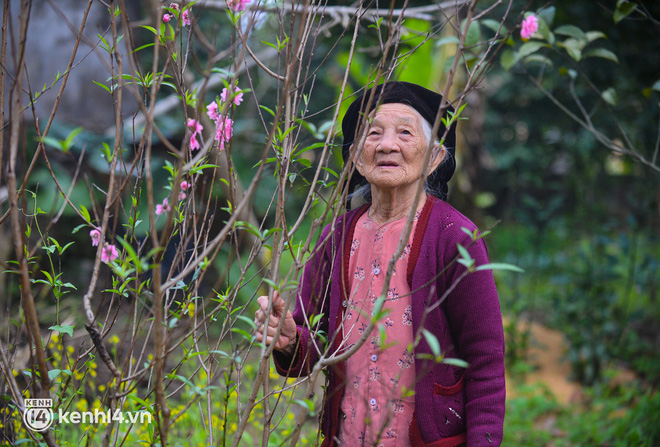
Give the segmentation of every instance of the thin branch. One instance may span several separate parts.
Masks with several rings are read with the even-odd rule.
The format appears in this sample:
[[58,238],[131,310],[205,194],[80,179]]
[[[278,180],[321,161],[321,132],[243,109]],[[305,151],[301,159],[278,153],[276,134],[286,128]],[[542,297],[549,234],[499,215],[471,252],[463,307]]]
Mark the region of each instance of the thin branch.
[[[396,18],[404,16],[411,19],[418,19],[428,21],[432,21],[437,20],[437,16],[432,14],[441,10],[454,8],[469,3],[469,0],[452,0],[434,4],[417,7],[396,9],[382,8],[377,8],[361,9],[365,19],[374,22],[381,17],[389,17]],[[260,3],[253,2],[245,6],[246,11],[274,12],[287,11],[296,14],[305,14],[304,6],[299,4],[284,2],[279,7],[267,6]],[[344,27],[346,27],[351,17],[356,14],[357,8],[353,6],[324,6],[324,13],[334,18],[338,18]],[[199,5],[206,8],[217,10],[226,10],[227,6],[226,2],[222,0],[209,0]],[[361,7],[363,2],[359,2]]]

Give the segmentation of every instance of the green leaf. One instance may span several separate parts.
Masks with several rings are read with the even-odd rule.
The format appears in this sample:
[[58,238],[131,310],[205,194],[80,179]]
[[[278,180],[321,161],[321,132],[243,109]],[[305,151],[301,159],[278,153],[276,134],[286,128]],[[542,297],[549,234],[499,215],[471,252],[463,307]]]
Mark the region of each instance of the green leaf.
[[532,41],[533,42],[527,42],[522,45],[518,51],[518,59],[523,58],[532,54],[541,48],[549,46],[545,43]]
[[615,89],[611,87],[601,93],[601,96],[604,101],[610,105],[615,106],[618,104],[618,96]]
[[438,358],[441,354],[441,349],[440,344],[436,336],[427,330],[422,327],[422,333],[434,356]]
[[[53,285],[54,285],[54,281],[52,277],[47,271],[41,270],[41,271],[48,279],[48,284]],[[53,246],[50,246],[54,249],[53,250],[56,248]],[[44,248],[46,248],[45,246]]]
[[322,313],[312,317],[310,324],[311,327],[315,327],[323,317],[325,315]]
[[[227,354],[225,351],[217,350],[213,350],[208,353],[211,353],[216,354],[222,357],[229,358],[231,358],[231,355]],[[197,355],[197,353],[196,353],[192,355]]]
[[505,270],[519,272],[523,274],[524,270],[514,265],[505,263],[490,263],[484,264],[479,266],[475,268],[475,271],[489,270]]
[[583,54],[583,58],[592,57],[598,57],[610,60],[616,63],[619,63],[618,57],[613,52],[603,48],[596,48],[588,51]]
[[523,62],[526,64],[535,62],[540,63],[544,65],[553,66],[553,64],[552,60],[545,56],[538,54],[534,54],[525,58]]
[[[537,16],[538,20],[538,29],[535,35],[536,37],[540,36],[547,41],[550,45],[554,45],[555,41],[555,37],[554,33],[550,29],[548,22],[544,19],[542,15]],[[526,14],[526,16],[530,14]]]
[[457,243],[457,248],[461,258],[467,260],[472,260],[472,258],[471,256],[465,247],[459,243]]
[[231,331],[235,333],[237,333],[243,336],[246,340],[251,341],[253,337],[252,334],[251,334],[244,330],[239,328],[232,328]]
[[185,384],[190,387],[190,391],[191,391],[198,395],[202,395],[203,394],[203,390],[199,387],[197,386],[187,378],[181,375],[169,374],[168,373],[168,378],[172,378],[170,379],[176,378],[178,379]]
[[[339,178],[339,175],[335,171],[330,168],[326,167],[321,167],[321,169],[322,169],[334,176],[335,178]],[[660,82],[659,80],[658,82]]]
[[62,145],[60,141],[52,137],[46,136],[40,139],[43,144],[59,149],[62,149]]
[[137,403],[141,405],[144,409],[151,410],[151,406],[144,400],[138,397],[134,394],[130,394],[126,395],[127,399],[132,400]]
[[444,37],[435,42],[435,47],[438,48],[442,46],[450,44],[457,45],[459,42],[459,38],[453,35],[451,36]]
[[143,273],[144,265],[140,260],[134,248],[126,240],[119,236],[117,236],[117,239],[120,243],[126,252],[126,256],[137,270],[138,275],[139,274]]
[[[467,34],[465,38],[465,47],[469,48],[479,44],[481,41],[481,32],[480,27],[478,21],[471,21],[467,30]],[[465,33],[466,19],[461,23],[461,30]]]
[[554,21],[555,13],[556,13],[556,9],[553,5],[548,7],[541,10],[537,11],[537,16],[538,18],[543,20],[547,25],[551,25]]
[[103,84],[99,83],[101,82],[92,81],[92,82],[100,87],[101,87],[109,93],[112,93],[112,90],[107,85]]
[[573,38],[569,38],[564,41],[559,43],[559,46],[563,47],[572,58],[577,61],[580,61],[582,57],[582,49],[584,45],[580,40]]
[[442,363],[446,364],[463,368],[467,368],[470,364],[465,361],[457,358],[443,358]]
[[246,322],[250,327],[254,329],[255,328],[254,319],[248,318],[247,316],[243,315],[239,315],[236,318]]
[[52,381],[58,377],[63,371],[59,369],[48,370],[48,377],[50,381]]
[[89,226],[86,224],[82,224],[77,226],[72,230],[72,234],[78,233],[77,232],[81,230],[79,229],[86,228]]
[[83,131],[83,127],[78,127],[70,132],[62,143],[62,150],[67,153],[70,149],[73,143],[73,141],[78,134]]
[[299,150],[294,153],[294,158],[296,158],[305,152],[315,149],[320,148],[325,146],[324,142],[318,142]]
[[85,220],[85,221],[89,223],[91,218],[90,215],[89,211],[87,209],[84,205],[80,205],[80,212],[83,216]]
[[504,35],[508,33],[508,30],[506,26],[505,26],[499,21],[491,19],[485,19],[481,21],[481,23],[484,27],[491,30],[495,33],[499,33],[500,36]]
[[603,32],[599,31],[587,31],[586,34],[588,41],[591,42],[601,38],[606,39],[607,37]]
[[133,54],[136,53],[141,50],[154,46],[155,45],[152,41],[152,43],[148,43],[137,48],[130,52],[132,53],[129,54]]
[[637,5],[635,3],[625,0],[618,0],[615,11],[613,15],[614,22],[617,24],[626,17],[630,14],[637,9]]
[[293,402],[307,409],[310,414],[313,414],[314,410],[314,401],[310,399],[294,399]]
[[472,239],[474,240],[475,238],[475,233],[474,233],[467,228],[465,227],[461,227],[461,231],[462,231],[466,234]]
[[383,295],[378,298],[374,304],[373,308],[372,309],[373,313],[372,318],[372,322],[376,323],[382,316],[381,314],[382,312],[386,297]]
[[263,240],[262,235],[259,229],[253,224],[249,222],[245,221],[238,221],[233,225],[237,229],[243,229],[247,231],[255,236],[260,240]]
[[585,43],[589,42],[587,35],[585,32],[576,26],[572,25],[564,25],[555,29],[553,33],[557,34],[575,38]]
[[520,58],[517,53],[510,49],[507,49],[502,52],[502,55],[500,61],[503,69],[507,71],[517,63]]
[[63,334],[68,334],[71,338],[73,335],[73,326],[69,325],[55,325],[57,326],[52,326],[48,329],[53,330]]
[[141,27],[150,31],[155,35],[159,34],[158,33],[156,29],[150,26],[144,25]]

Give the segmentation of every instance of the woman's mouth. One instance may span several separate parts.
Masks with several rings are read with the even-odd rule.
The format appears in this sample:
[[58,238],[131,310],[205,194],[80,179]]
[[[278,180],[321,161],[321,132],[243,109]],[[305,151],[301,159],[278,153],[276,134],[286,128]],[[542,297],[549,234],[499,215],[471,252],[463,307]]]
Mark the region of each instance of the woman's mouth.
[[398,167],[398,164],[394,162],[380,162],[376,165],[379,167],[384,168],[393,168]]

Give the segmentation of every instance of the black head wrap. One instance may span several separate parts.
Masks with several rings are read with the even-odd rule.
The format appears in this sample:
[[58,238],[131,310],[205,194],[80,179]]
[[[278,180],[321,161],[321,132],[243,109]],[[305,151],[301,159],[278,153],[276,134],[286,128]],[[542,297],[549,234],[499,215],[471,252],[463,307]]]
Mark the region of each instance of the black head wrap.
[[[344,163],[348,161],[351,144],[359,137],[356,133],[362,120],[362,115],[375,109],[378,105],[390,103],[400,103],[414,108],[432,127],[443,100],[442,95],[415,84],[398,81],[393,81],[379,85],[367,90],[350,105],[342,121],[343,140],[342,155]],[[456,137],[454,120],[445,139],[444,144],[448,152],[444,160],[433,172],[428,175],[426,182],[431,193],[441,199],[446,200],[448,189],[447,184],[455,170],[455,151]],[[355,169],[349,181],[348,194],[352,193],[357,186],[361,186],[367,183],[366,179]],[[437,134],[438,138],[442,138],[445,132],[445,125],[441,122]],[[454,108],[449,104],[442,117],[448,119],[448,112],[454,113]],[[373,96],[369,109],[367,108],[373,91]]]

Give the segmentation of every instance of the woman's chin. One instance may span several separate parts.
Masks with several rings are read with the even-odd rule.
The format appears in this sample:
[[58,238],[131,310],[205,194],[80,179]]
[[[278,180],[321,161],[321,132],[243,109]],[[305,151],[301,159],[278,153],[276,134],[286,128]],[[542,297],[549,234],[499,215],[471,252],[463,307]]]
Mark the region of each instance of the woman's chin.
[[379,179],[369,183],[371,183],[372,190],[380,190],[384,192],[401,192],[405,190],[409,190],[412,184],[409,182],[402,181],[399,179]]

